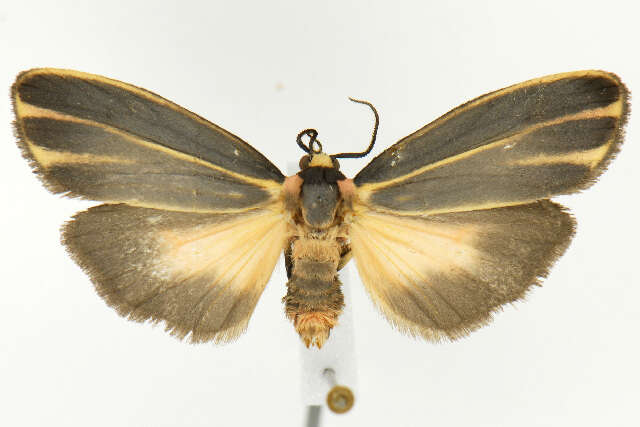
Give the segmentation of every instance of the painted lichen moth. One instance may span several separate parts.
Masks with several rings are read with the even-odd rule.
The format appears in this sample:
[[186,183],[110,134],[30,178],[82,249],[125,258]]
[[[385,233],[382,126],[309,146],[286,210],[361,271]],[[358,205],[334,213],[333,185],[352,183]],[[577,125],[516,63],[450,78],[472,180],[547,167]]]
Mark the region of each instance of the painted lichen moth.
[[340,172],[338,158],[360,158],[372,151],[379,119],[374,107],[365,101],[377,118],[369,148],[361,153],[325,154],[313,128],[299,133],[297,143],[306,153],[300,161],[300,172],[286,178],[267,158],[236,136],[173,103],[143,89],[111,79],[69,70],[35,69],[20,74],[12,89],[16,132],[23,154],[49,191],[104,203],[79,213],[64,226],[62,240],[77,263],[89,274],[100,296],[120,314],[136,321],[164,322],[170,334],[196,342],[227,342],[242,333],[282,251],[288,276],[285,312],[306,344],[322,346],[344,307],[338,272],[353,257],[364,285],[378,308],[392,324],[404,332],[431,340],[456,339],[489,322],[493,313],[505,304],[522,298],[531,286],[538,283],[568,246],[574,233],[574,220],[566,209],[549,198],[582,190],[594,183],[620,148],[628,107],[628,92],[616,75],[600,71],[567,72],[528,81],[481,96],[455,109],[388,148],[350,180]]

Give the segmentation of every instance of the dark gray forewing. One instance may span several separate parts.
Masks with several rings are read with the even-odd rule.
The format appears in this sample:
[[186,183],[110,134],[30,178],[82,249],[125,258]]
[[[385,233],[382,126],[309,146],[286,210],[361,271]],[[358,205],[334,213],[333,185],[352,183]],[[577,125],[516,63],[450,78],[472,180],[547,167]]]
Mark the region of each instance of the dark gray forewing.
[[12,92],[16,117],[16,126],[21,148],[49,189],[89,199],[176,210],[213,212],[222,211],[240,211],[272,202],[284,177],[273,164],[249,145],[232,134],[188,111],[148,91],[117,81],[79,72],[51,69],[36,69],[21,74],[17,79]]
[[571,193],[590,186],[602,172],[622,142],[622,130],[628,109],[628,93],[616,75],[599,71],[584,71],[549,76],[515,85],[480,97],[457,108],[394,145],[378,156],[354,178],[360,198],[368,205],[409,214],[422,214],[483,209],[525,203],[559,194]]

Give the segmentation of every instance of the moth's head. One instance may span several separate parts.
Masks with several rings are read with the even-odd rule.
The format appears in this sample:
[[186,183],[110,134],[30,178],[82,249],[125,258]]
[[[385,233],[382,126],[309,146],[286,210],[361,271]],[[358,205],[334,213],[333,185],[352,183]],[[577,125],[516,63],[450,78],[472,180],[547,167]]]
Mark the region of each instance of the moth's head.
[[333,158],[327,154],[320,152],[322,153],[315,153],[312,155],[307,154],[302,157],[299,162],[299,166],[301,171],[306,169],[310,167],[317,167],[332,168],[336,170],[340,170],[340,165],[337,159]]
[[[317,139],[318,132],[314,129],[306,129],[299,133],[297,137],[298,146],[307,153],[300,159],[299,164],[300,170],[303,171],[311,167],[331,168],[338,171],[340,167],[339,163],[335,155],[331,156],[324,153],[323,151],[322,144]],[[302,139],[303,136],[309,136],[309,143],[305,145]]]

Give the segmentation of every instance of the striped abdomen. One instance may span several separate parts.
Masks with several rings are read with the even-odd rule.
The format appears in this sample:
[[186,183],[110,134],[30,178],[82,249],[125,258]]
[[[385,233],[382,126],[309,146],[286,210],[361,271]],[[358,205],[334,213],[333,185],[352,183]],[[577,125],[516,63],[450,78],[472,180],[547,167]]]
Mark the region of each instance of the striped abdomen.
[[333,239],[327,240],[315,238],[302,237],[292,242],[291,253],[292,268],[290,278],[287,284],[288,290],[287,295],[283,298],[287,317],[292,320],[297,331],[307,346],[316,345],[319,349],[329,336],[330,331],[336,323],[344,305],[344,301],[337,272],[340,255],[340,245]]

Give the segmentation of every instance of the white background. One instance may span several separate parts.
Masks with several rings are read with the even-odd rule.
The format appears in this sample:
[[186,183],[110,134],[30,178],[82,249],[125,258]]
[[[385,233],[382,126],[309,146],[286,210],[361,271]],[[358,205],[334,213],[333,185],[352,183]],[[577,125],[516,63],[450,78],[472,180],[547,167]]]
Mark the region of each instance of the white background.
[[[347,102],[347,95],[372,101],[382,116],[376,153],[464,101],[511,84],[551,73],[593,68],[619,73],[632,92],[640,93],[640,14],[634,1],[418,2],[295,1],[121,2],[29,1],[4,1],[0,7],[0,87],[7,95],[0,105],[0,155],[2,274],[0,285],[0,426],[302,426],[299,339],[285,318],[280,300],[285,293],[285,272],[279,264],[256,309],[247,333],[230,346],[188,345],[165,334],[162,328],[127,322],[102,302],[83,273],[70,259],[59,242],[58,227],[75,212],[91,204],[49,195],[30,171],[13,140],[8,90],[18,71],[43,66],[70,68],[104,75],[147,88],[198,113],[247,140],[283,170],[302,154],[293,141],[299,130],[315,126],[328,152],[362,150],[369,141],[372,119],[368,109]],[[640,288],[638,266],[639,115],[631,114],[624,148],[597,185],[583,194],[558,199],[574,212],[579,228],[572,245],[552,270],[550,277],[523,302],[507,307],[491,325],[458,342],[436,345],[417,341],[395,332],[373,308],[353,270],[352,290],[359,391],[355,408],[345,416],[322,414],[325,426],[625,426],[637,423],[640,346],[638,342]],[[343,160],[343,172],[352,177],[368,160]]]

